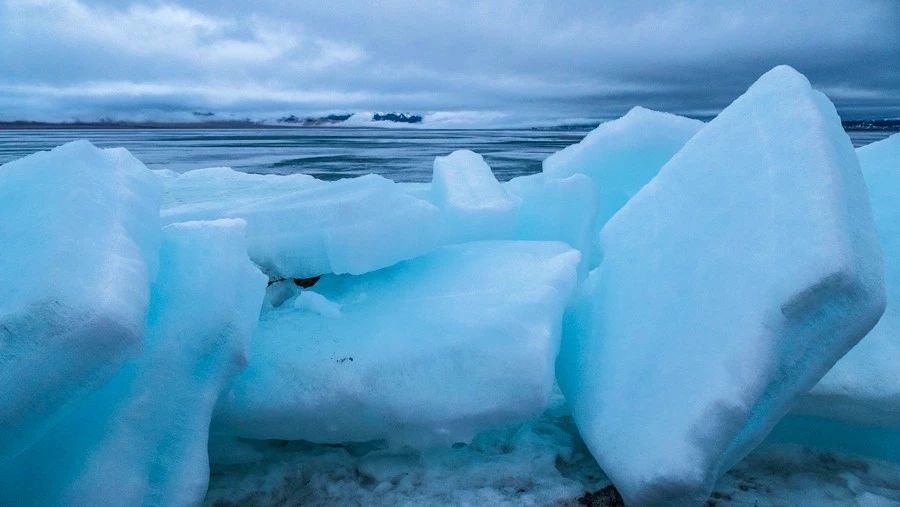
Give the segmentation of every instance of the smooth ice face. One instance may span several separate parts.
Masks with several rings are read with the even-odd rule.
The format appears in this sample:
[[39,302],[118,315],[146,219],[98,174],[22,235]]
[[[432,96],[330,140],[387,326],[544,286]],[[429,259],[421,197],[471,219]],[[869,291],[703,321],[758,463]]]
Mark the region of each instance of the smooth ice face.
[[598,204],[592,179],[582,174],[577,174],[561,179],[551,178],[542,173],[512,179],[504,185],[508,193],[518,199],[520,204],[516,213],[516,221],[511,238],[529,240],[549,240],[565,242],[582,253],[582,260],[579,266],[579,279],[583,279],[587,272],[588,260],[593,248],[594,238],[594,227],[598,211]]
[[11,504],[26,497],[34,505],[195,505],[204,499],[209,474],[207,452],[208,428],[213,407],[225,382],[246,364],[245,343],[255,325],[268,279],[247,258],[243,222],[236,220],[172,224],[164,228],[160,257],[160,274],[153,287],[143,351],[108,382],[74,405],[72,412],[0,474],[0,503]]
[[600,208],[596,223],[597,231],[635,194],[658,173],[659,169],[698,131],[704,126],[703,122],[671,114],[635,107],[622,117],[602,124],[588,134],[579,142],[549,156],[543,163],[543,171],[549,178],[563,178],[580,173],[594,179]]
[[884,256],[887,300],[886,312],[869,334],[832,368],[826,376],[804,397],[794,412],[871,425],[885,425],[900,427],[900,325],[900,134],[895,134],[887,139],[859,148],[857,152],[863,173],[868,186],[874,219]]
[[303,175],[281,176],[244,174],[225,168],[214,168],[187,172],[166,184],[166,196],[162,217],[165,222],[222,218],[241,218],[246,221],[250,257],[273,275],[302,278],[328,273],[360,274],[385,267],[432,250],[439,242],[439,212],[434,206],[405,192],[398,184],[376,175],[325,182]]
[[792,68],[781,66],[769,72],[697,134],[606,226],[602,233],[603,264],[591,273],[567,322],[558,365],[559,382],[572,406],[574,419],[593,454],[629,504],[702,504],[717,478],[761,441],[797,397],[807,390],[874,325],[884,308],[883,271],[866,190],[853,149],[832,105]]
[[441,211],[444,223],[445,243],[456,243],[489,238],[508,237],[514,225],[517,201],[509,196],[481,155],[468,150],[458,150],[447,156],[435,157],[431,189],[432,201]]
[[76,141],[45,152],[40,152],[0,166],[0,360],[0,457],[0,463],[11,459],[50,423],[64,413],[69,403],[113,374],[129,356],[140,351],[150,282],[155,273],[158,243],[160,187],[154,175],[124,149],[99,150],[87,141]]
[[490,241],[445,247],[394,267],[357,277],[324,277],[315,285],[263,314],[251,344],[249,366],[236,381],[217,409],[213,428],[220,434],[261,439],[302,439],[324,443],[378,439],[423,445],[434,442],[450,443],[465,440],[484,427],[533,416],[545,408],[552,387],[562,314],[576,281],[579,253],[558,242]]

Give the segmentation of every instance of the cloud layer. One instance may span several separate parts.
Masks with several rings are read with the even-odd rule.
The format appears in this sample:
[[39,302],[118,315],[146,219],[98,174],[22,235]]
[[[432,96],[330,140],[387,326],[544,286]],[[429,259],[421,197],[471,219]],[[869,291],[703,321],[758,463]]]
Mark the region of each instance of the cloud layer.
[[401,110],[474,118],[526,118],[530,120],[613,117],[636,105],[694,115],[712,115],[726,105],[763,72],[782,62],[795,66],[834,101],[844,118],[900,117],[900,1],[697,2],[623,2],[615,6],[591,2],[492,1],[488,2],[347,1],[309,2],[182,1],[90,2],[83,0],[0,0],[0,119],[188,119],[193,111],[215,111],[220,117],[275,117],[282,114],[313,115],[334,112]]

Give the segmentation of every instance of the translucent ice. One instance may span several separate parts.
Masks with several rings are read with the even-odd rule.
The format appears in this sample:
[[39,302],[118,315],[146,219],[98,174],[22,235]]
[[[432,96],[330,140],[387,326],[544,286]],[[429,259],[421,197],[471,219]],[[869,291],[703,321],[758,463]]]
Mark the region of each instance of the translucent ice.
[[431,189],[433,202],[442,212],[447,243],[455,243],[481,239],[506,237],[510,235],[514,222],[517,202],[508,195],[481,155],[468,150],[458,150],[447,156],[435,157]]
[[774,441],[785,441],[832,450],[841,450],[900,462],[900,371],[896,362],[900,356],[900,203],[900,133],[889,138],[860,148],[857,152],[870,194],[874,219],[884,255],[886,282],[887,303],[884,315],[872,331],[832,368],[828,373],[809,393],[802,397],[789,416],[779,423],[771,437]]
[[583,140],[548,157],[543,164],[543,173],[552,178],[562,178],[581,173],[593,179],[595,183],[600,209],[597,219],[597,230],[636,193],[655,176],[661,167],[703,126],[703,122],[671,114],[635,107],[622,117],[602,124],[586,135]]
[[582,259],[579,270],[582,279],[587,272],[587,258],[592,252],[594,240],[594,226],[598,211],[598,205],[592,180],[583,174],[577,174],[564,178],[552,178],[542,173],[515,178],[504,184],[508,193],[519,200],[515,224],[511,237],[516,239],[531,240],[549,240],[565,242],[582,253]]
[[218,408],[213,426],[222,434],[261,439],[302,439],[319,442],[335,442],[380,439],[423,445],[435,441],[452,443],[470,438],[474,432],[491,425],[535,415],[544,409],[553,386],[554,368],[563,311],[575,284],[579,253],[559,242],[489,241],[450,246],[390,268],[360,276],[324,276],[313,288],[315,297],[305,290],[263,314],[251,344],[249,364]]
[[5,470],[0,471],[0,503],[13,504],[24,499],[36,505],[191,505],[199,503],[205,495],[208,478],[207,437],[212,408],[225,382],[246,363],[245,342],[256,323],[267,279],[247,258],[242,221],[222,220],[213,222],[191,222],[166,226],[160,253],[160,274],[154,286],[146,326],[146,342],[141,356],[125,365],[111,380],[75,404],[71,414],[49,431]]
[[832,370],[803,399],[798,412],[867,424],[887,424],[900,428],[900,313],[900,133],[886,139],[863,147],[857,150],[864,177],[867,183],[876,227],[884,255],[886,282],[887,304],[884,314],[879,322],[865,338],[834,366]]
[[51,422],[64,414],[70,402],[114,373],[128,357],[140,351],[150,282],[155,273],[158,243],[160,187],[152,172],[123,149],[100,150],[84,140],[29,156],[0,166],[0,387],[0,463],[12,458]]
[[605,226],[600,240],[604,263],[591,273],[568,320],[558,366],[559,381],[572,407],[573,417],[595,457],[629,504],[702,504],[717,478],[760,442],[799,395],[807,390],[876,323],[884,308],[883,271],[866,190],[852,146],[831,103],[791,67],[780,66],[765,74],[746,92],[692,138]]
[[438,245],[439,237],[439,212],[432,204],[408,194],[398,184],[376,175],[326,182],[304,175],[281,176],[244,174],[225,168],[215,168],[187,172],[168,183],[162,218],[167,222],[222,218],[241,218],[246,220],[250,257],[273,275],[304,278],[327,273],[359,274],[382,268],[429,251]]

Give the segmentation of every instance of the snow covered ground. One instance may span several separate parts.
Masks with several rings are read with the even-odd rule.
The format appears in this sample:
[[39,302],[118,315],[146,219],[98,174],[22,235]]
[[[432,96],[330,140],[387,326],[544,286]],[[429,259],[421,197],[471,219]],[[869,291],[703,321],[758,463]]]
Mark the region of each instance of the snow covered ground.
[[[249,464],[213,465],[206,506],[251,505],[508,505],[612,506],[623,503],[593,458],[578,433],[561,394],[557,391],[550,408],[536,420],[483,432],[470,443],[423,452],[412,449],[388,449],[383,442],[337,445],[326,445],[285,441],[245,442],[245,459],[255,460]],[[795,444],[765,442],[717,482],[707,505],[759,506],[840,505],[883,506],[900,504],[900,463],[803,447]]]

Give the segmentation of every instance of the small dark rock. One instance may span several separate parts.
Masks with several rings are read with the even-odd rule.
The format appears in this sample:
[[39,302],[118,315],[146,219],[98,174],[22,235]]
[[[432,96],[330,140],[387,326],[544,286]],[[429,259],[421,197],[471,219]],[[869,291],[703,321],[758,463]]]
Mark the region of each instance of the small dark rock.
[[588,507],[624,507],[624,501],[616,489],[613,485],[610,485],[594,492],[587,492],[582,496],[577,499],[578,504]]
[[716,491],[714,491],[711,495],[711,499],[718,500],[733,500],[733,497],[729,494]]
[[308,288],[313,286],[320,280],[321,276],[317,276],[309,278],[293,278],[294,284],[302,288]]
[[284,278],[270,277],[268,281],[267,286],[270,286],[276,283],[282,282],[286,279]]

